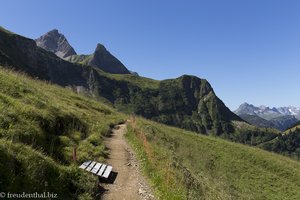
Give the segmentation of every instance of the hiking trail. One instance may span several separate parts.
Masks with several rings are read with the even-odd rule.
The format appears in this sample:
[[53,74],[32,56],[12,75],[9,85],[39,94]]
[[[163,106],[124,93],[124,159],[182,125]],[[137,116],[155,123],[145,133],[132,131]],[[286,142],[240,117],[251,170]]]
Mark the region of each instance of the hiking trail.
[[153,193],[149,185],[146,180],[143,176],[140,169],[140,165],[136,158],[135,154],[127,142],[124,136],[126,132],[127,124],[122,124],[114,127],[110,136],[105,139],[105,144],[109,151],[109,157],[106,161],[109,165],[113,166],[113,170],[116,174],[116,178],[113,184],[105,183],[101,183],[101,185],[105,190],[105,191],[101,199],[106,200],[155,200]]

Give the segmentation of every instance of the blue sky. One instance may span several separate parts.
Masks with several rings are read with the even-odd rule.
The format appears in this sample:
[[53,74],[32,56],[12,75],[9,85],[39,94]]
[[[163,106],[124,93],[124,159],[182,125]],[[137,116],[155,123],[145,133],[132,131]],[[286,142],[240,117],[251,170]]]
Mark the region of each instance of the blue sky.
[[97,43],[103,43],[110,52],[118,58],[131,70],[138,72],[140,75],[157,79],[164,79],[177,77],[183,74],[189,74],[208,79],[217,94],[229,108],[236,109],[242,102],[247,102],[257,105],[281,106],[290,105],[300,106],[299,78],[300,72],[300,0],[234,0],[178,1],[156,0],[147,1],[135,0],[83,0],[72,1],[68,0],[53,0],[49,1],[31,0],[22,1],[16,0],[2,0],[0,10],[0,25],[16,33],[32,38],[36,38],[55,27],[66,36],[71,44],[79,54],[93,53]]

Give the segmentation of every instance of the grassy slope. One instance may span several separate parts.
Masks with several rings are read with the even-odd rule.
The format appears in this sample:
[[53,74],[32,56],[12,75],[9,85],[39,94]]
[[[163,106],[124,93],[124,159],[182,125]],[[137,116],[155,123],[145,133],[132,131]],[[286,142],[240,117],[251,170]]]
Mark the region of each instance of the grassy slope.
[[138,153],[144,167],[145,172],[150,178],[161,199],[265,199],[287,199],[291,200],[300,198],[300,163],[285,157],[254,148],[208,136],[196,135],[191,132],[140,119],[138,119],[134,122],[130,123],[128,130],[127,137],[130,142]]
[[[88,159],[99,160],[103,160],[106,154],[102,136],[106,134],[112,125],[122,122],[126,117],[117,113],[109,107],[97,102],[78,95],[70,90],[59,87],[42,82],[30,79],[23,75],[4,70],[0,66],[0,170],[0,185],[1,191],[19,192],[22,191],[33,192],[48,191],[57,193],[60,198],[64,197],[68,199],[83,196],[88,197],[91,193],[96,180],[93,176],[81,171],[77,168],[78,163]],[[72,162],[72,151],[74,146],[77,146],[77,163]]]
[[105,73],[105,76],[118,80],[125,81],[129,82],[133,84],[138,85],[142,88],[148,89],[157,89],[159,86],[160,81],[144,77],[132,75],[133,74],[112,74],[106,73],[104,71],[103,75]]
[[8,34],[16,34],[12,32],[8,30],[7,30],[1,26],[0,25],[0,30],[6,32]]
[[295,124],[291,127],[287,129],[284,133],[285,134],[289,134],[289,132],[294,132],[297,128],[300,129],[300,122],[299,122]]
[[74,63],[77,63],[85,65],[87,64],[89,60],[92,56],[93,55],[74,55],[67,57],[66,60]]

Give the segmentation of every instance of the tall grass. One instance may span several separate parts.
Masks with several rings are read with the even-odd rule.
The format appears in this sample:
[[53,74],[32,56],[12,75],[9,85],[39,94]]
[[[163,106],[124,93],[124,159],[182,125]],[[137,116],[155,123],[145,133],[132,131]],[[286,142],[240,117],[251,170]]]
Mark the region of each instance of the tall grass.
[[[78,199],[81,195],[85,198],[91,198],[92,192],[96,179],[91,175],[80,172],[77,165],[86,160],[94,160],[103,161],[107,155],[103,140],[103,136],[107,134],[112,126],[125,120],[126,116],[118,113],[110,107],[75,93],[72,90],[63,88],[43,82],[37,80],[33,80],[22,74],[6,70],[0,68],[0,158],[1,162],[0,171],[0,189],[4,192],[20,192],[27,191],[38,192],[47,190],[59,193],[58,195],[68,199],[73,198]],[[77,158],[76,163],[72,158],[73,148],[77,148]]]
[[260,199],[300,199],[300,163],[291,159],[256,148],[250,147],[216,138],[209,136],[197,135],[190,132],[137,118],[136,121],[130,123],[128,129],[127,138],[137,152],[142,163],[145,174],[149,177],[160,198],[163,199],[251,199],[255,200]]

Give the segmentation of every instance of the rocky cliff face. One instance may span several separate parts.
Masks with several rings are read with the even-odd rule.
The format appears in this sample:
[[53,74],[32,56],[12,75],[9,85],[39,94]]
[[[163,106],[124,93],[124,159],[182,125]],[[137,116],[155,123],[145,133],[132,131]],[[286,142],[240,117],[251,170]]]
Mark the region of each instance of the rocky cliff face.
[[298,120],[295,116],[291,115],[285,115],[287,116],[282,116],[271,119],[270,122],[274,124],[275,126],[275,128],[280,129],[278,130],[284,131],[292,126],[298,122]]
[[35,40],[37,45],[38,46],[48,51],[55,53],[58,57],[63,58],[65,58],[72,55],[76,55],[76,53],[72,46],[69,43],[66,38],[63,34],[59,33],[57,29],[55,29],[48,32],[39,38]]
[[38,46],[46,50],[56,54],[59,57],[70,62],[83,64],[95,67],[100,69],[106,72],[116,74],[130,74],[130,71],[115,57],[101,44],[98,44],[93,54],[87,55],[77,55],[75,51],[72,47],[68,42],[66,38],[63,34],[59,33],[57,29],[48,32],[39,38],[35,40],[37,45]]
[[98,44],[96,48],[94,53],[92,54],[91,59],[90,59],[88,64],[95,67],[98,67],[104,71],[117,74],[128,74],[130,73],[122,63],[108,51],[107,50],[103,45],[99,44]]
[[98,82],[98,93],[112,94],[109,96],[117,108],[124,111],[128,110],[152,120],[166,124],[171,125],[205,134],[212,134],[221,135],[232,132],[234,128],[230,125],[232,120],[243,121],[238,116],[231,112],[215,94],[207,80],[193,76],[185,75],[175,79],[164,80],[160,82],[158,88],[145,89],[131,83],[122,82],[115,82],[115,84],[108,85],[108,81],[104,81]]

